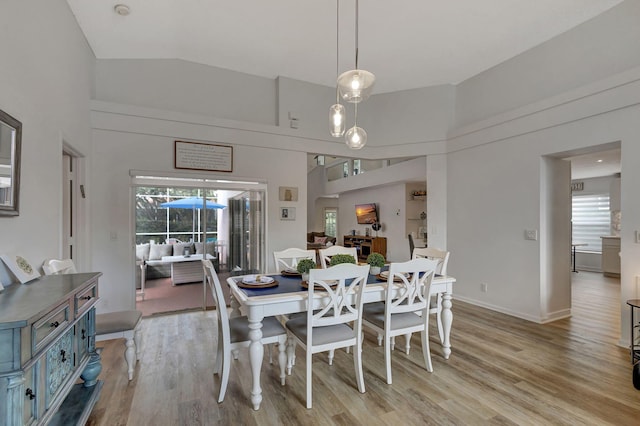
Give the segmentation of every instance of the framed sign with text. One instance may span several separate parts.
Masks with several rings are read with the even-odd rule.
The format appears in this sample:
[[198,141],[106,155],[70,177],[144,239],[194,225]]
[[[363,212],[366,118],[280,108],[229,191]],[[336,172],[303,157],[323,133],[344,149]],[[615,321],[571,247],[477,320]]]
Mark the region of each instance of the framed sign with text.
[[174,167],[178,169],[201,170],[223,172],[232,172],[233,168],[233,146],[212,144],[197,142],[175,141]]

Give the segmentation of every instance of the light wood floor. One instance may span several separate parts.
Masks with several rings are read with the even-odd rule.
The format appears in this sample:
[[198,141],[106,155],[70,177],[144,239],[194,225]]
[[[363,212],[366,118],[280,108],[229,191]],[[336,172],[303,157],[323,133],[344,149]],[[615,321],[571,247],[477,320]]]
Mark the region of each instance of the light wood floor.
[[431,374],[422,368],[418,335],[414,335],[410,356],[396,350],[393,354],[393,385],[385,384],[383,350],[376,345],[374,335],[367,330],[363,357],[366,393],[357,392],[351,355],[337,350],[333,367],[328,365],[324,353],[313,357],[313,410],[305,409],[305,360],[303,351],[298,351],[297,364],[285,387],[279,385],[277,362],[270,366],[266,356],[262,374],[263,401],[260,411],[252,410],[249,400],[251,383],[247,350],[242,351],[239,360],[233,362],[226,399],[221,405],[217,403],[219,377],[213,376],[215,312],[196,312],[144,319],[145,347],[133,381],[127,382],[122,341],[104,342],[102,378],[105,382],[101,397],[89,420],[90,425],[326,425],[467,424],[570,425],[638,425],[640,421],[640,392],[632,387],[629,353],[616,345],[619,339],[619,283],[598,274],[581,272],[573,275],[573,317],[546,325],[536,324],[454,300],[452,339],[453,353],[448,361],[443,360],[436,330],[431,320],[431,348],[434,370]]

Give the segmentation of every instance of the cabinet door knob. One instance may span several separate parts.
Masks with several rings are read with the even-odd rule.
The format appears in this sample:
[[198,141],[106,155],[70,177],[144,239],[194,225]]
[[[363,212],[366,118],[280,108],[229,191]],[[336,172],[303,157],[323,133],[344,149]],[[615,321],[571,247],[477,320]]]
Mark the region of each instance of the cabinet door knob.
[[86,336],[85,335],[86,331],[87,330],[83,329],[81,331],[81,339],[84,340],[85,340]]
[[33,392],[31,388],[27,388],[26,393],[25,395],[29,397],[30,401],[31,400],[35,399],[36,396]]
[[93,297],[91,296],[84,296],[79,298],[82,300],[89,300]]
[[66,362],[67,358],[66,357],[66,352],[65,350],[61,350],[60,352],[61,358],[61,362]]
[[50,325],[52,328],[56,328],[60,325],[58,321],[55,321],[50,324]]

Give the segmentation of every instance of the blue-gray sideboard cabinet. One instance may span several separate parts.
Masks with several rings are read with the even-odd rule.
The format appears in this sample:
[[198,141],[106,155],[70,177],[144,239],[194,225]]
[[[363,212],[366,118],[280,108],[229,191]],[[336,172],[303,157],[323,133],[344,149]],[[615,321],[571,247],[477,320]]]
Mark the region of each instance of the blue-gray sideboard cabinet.
[[95,350],[95,306],[98,300],[98,280],[102,272],[44,276],[25,284],[14,284],[7,287],[0,293],[0,425],[14,426],[21,425],[72,425],[85,423],[99,397],[102,385],[97,379],[101,369],[100,357]]

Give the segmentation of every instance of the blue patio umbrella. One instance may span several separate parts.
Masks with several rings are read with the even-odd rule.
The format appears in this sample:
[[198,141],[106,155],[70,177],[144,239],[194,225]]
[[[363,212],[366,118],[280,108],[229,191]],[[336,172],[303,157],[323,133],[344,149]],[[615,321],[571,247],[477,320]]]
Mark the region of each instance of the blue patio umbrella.
[[[202,209],[204,205],[202,197],[192,197],[188,198],[177,199],[173,201],[160,204],[161,207],[172,208],[195,209]],[[206,199],[206,209],[222,209],[228,207],[214,202]]]
[[196,209],[201,209],[206,207],[208,209],[223,209],[227,207],[227,206],[214,202],[210,200],[206,200],[205,204],[203,197],[192,197],[188,198],[177,199],[173,201],[167,202],[160,204],[160,207],[169,208],[173,208],[192,209],[193,213],[193,217],[192,238],[195,237],[195,213]]

